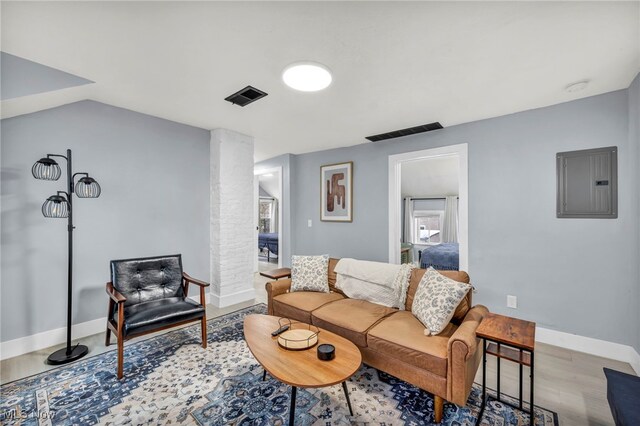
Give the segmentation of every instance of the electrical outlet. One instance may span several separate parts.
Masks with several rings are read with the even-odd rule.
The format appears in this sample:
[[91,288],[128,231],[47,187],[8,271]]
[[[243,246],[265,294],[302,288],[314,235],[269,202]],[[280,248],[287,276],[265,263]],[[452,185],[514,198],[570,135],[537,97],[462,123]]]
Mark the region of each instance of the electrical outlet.
[[312,227],[312,220],[310,219],[308,219],[308,227]]
[[507,295],[507,307],[515,309],[517,309],[517,297],[512,295]]

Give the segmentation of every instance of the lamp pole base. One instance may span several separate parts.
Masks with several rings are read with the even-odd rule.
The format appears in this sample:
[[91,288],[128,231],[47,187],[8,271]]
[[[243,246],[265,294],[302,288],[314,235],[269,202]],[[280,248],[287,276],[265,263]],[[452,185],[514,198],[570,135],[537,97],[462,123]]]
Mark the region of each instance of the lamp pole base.
[[85,356],[88,352],[88,347],[84,345],[79,345],[79,344],[72,348],[71,352],[67,355],[67,349],[63,348],[51,354],[47,359],[47,363],[51,365],[57,365],[69,363],[77,360]]

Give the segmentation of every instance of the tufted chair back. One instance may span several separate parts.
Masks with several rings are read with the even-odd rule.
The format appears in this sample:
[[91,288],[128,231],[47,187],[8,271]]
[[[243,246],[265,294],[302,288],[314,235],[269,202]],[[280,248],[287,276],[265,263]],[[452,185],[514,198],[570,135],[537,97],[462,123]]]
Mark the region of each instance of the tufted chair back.
[[133,259],[115,260],[111,261],[111,278],[114,288],[127,298],[125,306],[133,305],[160,299],[178,297],[184,297],[184,292],[182,280],[182,267],[181,254],[173,255]]

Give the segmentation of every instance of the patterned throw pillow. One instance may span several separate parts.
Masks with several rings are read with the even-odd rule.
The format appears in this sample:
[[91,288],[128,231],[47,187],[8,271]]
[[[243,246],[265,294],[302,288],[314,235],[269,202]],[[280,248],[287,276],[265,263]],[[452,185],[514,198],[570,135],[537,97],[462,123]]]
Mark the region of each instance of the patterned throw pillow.
[[434,269],[430,267],[426,272],[420,282],[413,301],[412,312],[415,317],[421,321],[426,328],[425,335],[436,335],[442,332],[451,320],[457,307],[467,293],[473,287],[469,284],[461,283],[453,280],[440,274]]
[[293,255],[292,260],[291,276],[292,281],[290,291],[303,291],[326,292],[330,291],[328,283],[328,267],[329,255],[313,256],[297,256]]

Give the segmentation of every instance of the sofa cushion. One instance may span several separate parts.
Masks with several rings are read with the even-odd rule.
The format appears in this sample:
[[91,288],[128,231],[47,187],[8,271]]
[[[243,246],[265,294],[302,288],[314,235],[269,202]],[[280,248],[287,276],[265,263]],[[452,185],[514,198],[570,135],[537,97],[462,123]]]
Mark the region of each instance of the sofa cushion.
[[[413,269],[407,294],[405,309],[411,312],[415,294],[426,270],[427,269]],[[451,321],[456,324],[460,324],[472,306],[472,291],[469,291],[456,309]],[[469,275],[463,271],[437,271],[441,274],[455,281],[465,283],[469,283],[470,281]]]
[[431,334],[439,334],[447,327],[460,303],[471,289],[471,285],[455,281],[439,273],[434,269],[430,267],[424,275],[415,294],[412,309],[414,316],[420,320]]
[[367,342],[366,332],[379,321],[399,310],[387,307],[362,300],[350,299],[345,298],[328,304],[313,311],[311,317],[312,323],[317,326],[333,332],[346,338],[361,347],[367,347]]
[[449,339],[458,327],[451,322],[440,334],[433,336],[424,336],[424,325],[408,311],[401,311],[380,322],[367,333],[368,348],[384,353],[389,354],[408,364],[424,369],[441,376],[446,377],[447,373],[447,352]]
[[273,315],[280,316],[304,322],[310,324],[311,322],[311,312],[316,309],[328,303],[345,298],[341,295],[336,293],[326,293],[298,291],[278,295],[273,298]]
[[328,267],[329,255],[311,256],[292,256],[291,281],[290,292],[303,291],[330,292],[328,282]]

